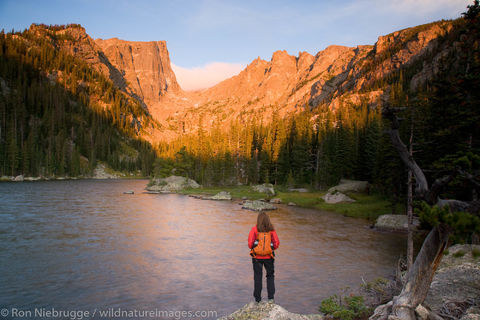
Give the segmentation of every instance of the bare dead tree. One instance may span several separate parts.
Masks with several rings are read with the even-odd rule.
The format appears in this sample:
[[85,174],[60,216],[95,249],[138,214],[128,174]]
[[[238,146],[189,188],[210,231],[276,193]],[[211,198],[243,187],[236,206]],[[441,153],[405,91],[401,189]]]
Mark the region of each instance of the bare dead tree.
[[[407,217],[408,225],[407,248],[407,270],[410,270],[413,264],[413,253],[414,249],[413,244],[413,175],[412,170],[408,170],[407,203]],[[412,110],[412,114],[410,128],[409,151],[410,158],[413,158],[413,135],[414,131],[413,116],[413,107]]]

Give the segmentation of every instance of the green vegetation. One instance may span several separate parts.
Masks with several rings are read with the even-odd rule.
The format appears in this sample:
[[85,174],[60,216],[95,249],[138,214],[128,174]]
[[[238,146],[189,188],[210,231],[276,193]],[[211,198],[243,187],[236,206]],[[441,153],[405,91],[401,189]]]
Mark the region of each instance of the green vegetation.
[[464,256],[465,254],[465,252],[461,250],[460,250],[456,252],[452,255],[456,258],[459,258]]
[[325,314],[329,318],[333,319],[346,320],[363,319],[367,319],[372,310],[365,306],[363,297],[361,296],[349,295],[351,296],[340,296],[334,295],[322,301],[320,306],[319,311]]
[[480,218],[473,214],[465,212],[451,212],[447,206],[441,208],[437,206],[432,207],[423,202],[419,206],[416,211],[419,216],[422,228],[429,229],[440,224],[444,224],[447,225],[455,231],[450,236],[452,243],[471,243],[472,239],[471,240],[472,235],[480,233]]
[[223,187],[216,186],[212,187],[204,187],[197,189],[185,189],[180,193],[187,194],[195,194],[214,195],[222,191],[230,192],[233,198],[240,199],[246,197],[251,200],[266,199],[270,198],[265,194],[257,192],[253,190],[250,186],[225,186]]
[[[345,203],[329,204],[324,202],[321,198],[325,193],[320,192],[304,193],[296,193],[298,192],[287,193],[279,192],[278,196],[284,203],[293,202],[300,206],[335,212],[342,214],[349,217],[363,218],[372,221],[376,220],[381,214],[387,214],[392,212],[392,204],[383,196],[377,194],[371,195],[356,193],[349,193],[348,196],[357,201],[352,203]],[[396,204],[398,212],[403,212],[401,208],[403,208],[401,204]]]
[[39,25],[23,32],[0,34],[0,175],[61,176],[75,176],[90,175],[99,161],[103,161],[114,170],[124,172],[135,172],[140,169],[143,176],[150,175],[155,154],[150,144],[139,138],[141,128],[151,124],[148,115],[138,102],[116,88],[110,80],[92,68],[85,61],[76,58],[59,48],[65,43],[74,40],[66,34],[55,33],[66,28],[82,28],[77,25],[47,27],[43,25]]
[[[310,208],[321,210],[330,211],[342,214],[349,217],[361,218],[373,221],[381,215],[391,213],[392,209],[391,204],[386,198],[380,195],[369,195],[357,193],[347,194],[357,202],[351,203],[326,204],[321,198],[326,192],[298,192],[278,191],[275,196],[269,196],[264,193],[255,192],[250,186],[214,186],[212,187],[202,187],[198,189],[187,189],[182,191],[183,194],[196,194],[213,195],[221,191],[225,191],[230,192],[233,198],[240,199],[244,196],[250,200],[280,198],[284,204],[292,202],[301,207]],[[399,212],[404,209],[401,204],[397,204]]]
[[472,249],[472,257],[475,258],[475,259],[480,257],[480,250],[476,248]]

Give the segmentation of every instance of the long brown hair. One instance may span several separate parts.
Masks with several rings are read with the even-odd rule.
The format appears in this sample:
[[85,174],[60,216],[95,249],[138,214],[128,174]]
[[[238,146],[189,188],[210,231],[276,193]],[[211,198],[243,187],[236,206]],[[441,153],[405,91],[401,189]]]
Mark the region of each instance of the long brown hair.
[[274,227],[270,220],[269,216],[264,212],[262,211],[258,214],[257,221],[257,228],[258,232],[269,232],[274,230]]

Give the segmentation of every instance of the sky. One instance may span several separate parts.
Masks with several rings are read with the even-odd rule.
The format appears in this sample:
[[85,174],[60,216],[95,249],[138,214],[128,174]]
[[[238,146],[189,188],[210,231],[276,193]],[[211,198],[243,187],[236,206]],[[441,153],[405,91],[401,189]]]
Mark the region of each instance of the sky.
[[461,0],[310,0],[169,0],[0,0],[0,27],[8,31],[14,29],[19,31],[29,27],[31,23],[59,24],[80,23],[92,38],[117,38],[133,41],[166,40],[173,68],[183,89],[190,90],[208,87],[237,73],[257,57],[270,61],[273,52],[277,50],[287,50],[289,54],[296,55],[303,50],[314,54],[330,45],[354,46],[375,43],[378,37],[404,28],[443,19],[451,19],[459,17],[473,1]]

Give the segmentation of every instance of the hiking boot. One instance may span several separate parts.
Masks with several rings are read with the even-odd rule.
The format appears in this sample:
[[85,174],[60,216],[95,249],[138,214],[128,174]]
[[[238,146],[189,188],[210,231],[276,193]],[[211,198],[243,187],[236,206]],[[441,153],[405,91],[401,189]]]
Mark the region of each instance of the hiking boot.
[[268,302],[270,304],[275,304],[275,303],[274,299],[269,299]]

